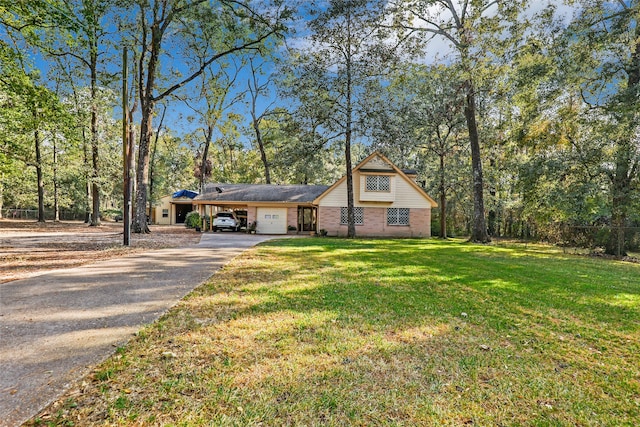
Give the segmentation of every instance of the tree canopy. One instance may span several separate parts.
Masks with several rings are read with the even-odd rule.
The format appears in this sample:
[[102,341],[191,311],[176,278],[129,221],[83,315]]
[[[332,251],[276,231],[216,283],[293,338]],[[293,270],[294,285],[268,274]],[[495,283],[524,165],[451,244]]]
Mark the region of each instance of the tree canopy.
[[433,232],[439,236],[466,235],[479,243],[505,236],[596,246],[620,257],[640,246],[640,108],[640,6],[638,0],[568,0],[563,2],[443,0],[339,0],[302,2],[245,0],[103,0],[81,1],[40,0],[29,2],[0,1],[0,203],[0,208],[38,211],[37,219],[83,218],[98,226],[102,214],[122,204],[119,94],[122,75],[121,47],[126,46],[134,59],[128,64],[131,131],[136,165],[134,232],[146,232],[147,211],[160,195],[186,187],[202,188],[206,182],[330,183],[344,174],[348,178],[349,235],[354,237],[351,167],[375,148],[403,167],[418,170],[418,181],[441,201]]

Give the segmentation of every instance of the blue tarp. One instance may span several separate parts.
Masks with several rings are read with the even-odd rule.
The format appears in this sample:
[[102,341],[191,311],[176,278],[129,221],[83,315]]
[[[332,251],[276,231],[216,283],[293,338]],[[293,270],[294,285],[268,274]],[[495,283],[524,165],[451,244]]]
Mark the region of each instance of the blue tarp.
[[198,194],[198,193],[193,191],[187,190],[182,190],[175,192],[172,196],[173,198],[177,198],[186,197],[191,199],[195,198]]

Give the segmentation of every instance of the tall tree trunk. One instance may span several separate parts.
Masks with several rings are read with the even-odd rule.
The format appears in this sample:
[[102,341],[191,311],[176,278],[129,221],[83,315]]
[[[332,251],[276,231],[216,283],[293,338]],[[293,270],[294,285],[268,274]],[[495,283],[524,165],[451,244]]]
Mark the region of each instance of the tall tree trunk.
[[[257,106],[257,101],[260,90],[256,74],[256,70],[251,60],[252,80],[249,80],[248,85],[251,96],[251,108],[252,124],[256,137],[256,141],[260,152],[265,174],[265,180],[266,184],[270,184],[271,182],[269,161],[268,161],[260,127],[262,116],[259,117],[256,110]],[[253,86],[251,85],[253,80]]]
[[[37,177],[38,208],[38,222],[45,223],[44,196],[44,185],[42,163],[40,134],[38,128],[34,132],[34,136],[35,150],[36,160],[35,165]],[[33,112],[34,118],[37,118],[37,113]]]
[[148,205],[147,210],[150,217],[152,212],[153,206],[154,180],[154,170],[156,153],[157,149],[158,137],[158,133],[156,133],[154,140],[153,146],[151,150],[151,155],[149,169],[149,184]]
[[[135,169],[135,164],[136,158],[135,153],[136,139],[134,121],[134,114],[137,110],[139,101],[139,96],[133,96],[134,100],[133,104],[127,112],[128,137],[127,140],[128,145],[127,150],[127,161],[128,161],[126,174],[128,186],[126,190],[125,205],[123,208],[123,219],[125,214],[127,216],[129,227],[129,232],[131,231],[132,219],[132,208],[135,209],[132,202],[132,198],[135,193],[137,187],[133,172]],[[137,79],[139,79],[140,75],[137,71],[138,62],[136,61],[134,53],[133,65],[134,63],[134,70],[132,74],[134,77],[134,82],[132,85],[132,90],[136,85]],[[137,85],[138,89],[141,86]]]
[[97,25],[95,16],[90,16],[90,32],[89,36],[90,40],[90,62],[91,120],[90,126],[91,138],[92,174],[92,213],[91,226],[100,226],[100,187],[99,164],[98,133],[98,128],[97,124],[98,120],[97,89]]
[[[626,256],[625,229],[628,212],[631,204],[631,183],[638,173],[639,161],[637,157],[634,137],[637,131],[637,114],[638,92],[640,88],[640,43],[636,43],[626,68],[627,76],[627,90],[623,99],[624,104],[623,108],[627,109],[625,114],[631,116],[624,119],[628,122],[627,131],[623,133],[616,145],[616,156],[615,171],[610,174],[612,203],[611,212],[611,220],[612,230],[610,239],[605,248],[606,253],[620,257]],[[635,39],[640,41],[640,26],[635,18]],[[636,108],[631,107],[635,104]]]
[[351,147],[351,133],[350,124],[349,122],[345,137],[345,154],[346,168],[347,200],[348,222],[348,237],[352,238],[356,237],[354,205],[353,177],[352,170]]
[[149,98],[141,103],[143,105],[142,112],[140,141],[138,151],[138,161],[136,169],[136,181],[137,187],[135,191],[135,214],[132,226],[132,231],[136,233],[149,233],[150,231],[147,222],[147,199],[149,168],[150,152],[149,147],[153,132],[152,127],[153,101]]
[[[615,171],[610,174],[612,206],[611,209],[611,223],[612,227],[611,236],[604,251],[608,254],[622,257],[627,255],[625,241],[625,229],[629,206],[631,205],[631,183],[637,169],[637,160],[634,161],[635,149],[631,141],[625,140],[617,144],[616,163]],[[632,134],[634,125],[631,125],[628,135]]]
[[56,139],[54,136],[53,141],[53,176],[54,198],[54,222],[59,222],[60,220],[59,210],[58,191],[58,183],[57,170],[58,166],[57,161],[57,152]]
[[262,137],[261,131],[259,127],[260,122],[256,117],[255,112],[252,112],[253,124],[254,131],[256,135],[256,139],[260,153],[262,162],[264,167],[265,176],[265,180],[266,184],[271,184],[270,169],[269,163],[268,161],[264,144]]
[[153,206],[153,195],[154,173],[155,159],[160,131],[162,127],[166,112],[166,107],[165,105],[158,127],[157,131],[155,135],[154,141],[151,153],[150,165],[149,180],[149,186],[148,209],[149,215],[151,215]]
[[476,112],[475,89],[472,80],[467,80],[464,82],[465,94],[465,100],[464,113],[468,129],[472,160],[473,188],[474,211],[473,217],[471,241],[481,243],[489,243],[490,239],[487,233],[486,222],[484,208],[483,175],[480,146],[476,118]]
[[84,223],[89,224],[91,221],[91,175],[89,162],[88,147],[85,130],[84,127],[82,131],[83,137],[84,174],[85,182],[84,188],[85,194],[85,214]]
[[214,129],[214,125],[209,123],[205,137],[205,142],[202,155],[200,169],[200,181],[199,185],[201,193],[204,193],[205,186],[207,174],[207,165],[208,155],[210,147]]
[[[151,40],[148,47],[145,40],[142,41],[143,47],[149,51],[147,66],[143,66],[145,57],[144,53],[140,56],[139,65],[139,95],[141,110],[140,141],[138,148],[138,161],[136,169],[135,210],[132,226],[132,231],[136,233],[150,233],[147,221],[147,205],[150,150],[151,139],[153,134],[152,121],[155,108],[155,102],[153,95],[155,84],[156,71],[158,66],[163,30],[158,22],[152,22],[151,27]],[[157,17],[159,5],[154,2],[154,16]],[[146,83],[142,76],[146,74]]]
[[445,175],[445,169],[444,154],[440,154],[440,168],[439,172],[440,178],[439,188],[440,198],[440,236],[443,240],[447,238],[447,229],[446,198]]
[[148,72],[145,90],[140,91],[141,118],[140,135],[140,142],[138,148],[138,161],[136,169],[135,210],[132,226],[133,233],[150,233],[147,221],[147,205],[148,185],[150,154],[150,143],[153,135],[152,120],[155,107],[155,103],[153,99],[153,91],[158,55],[160,47],[159,40],[157,45],[152,44],[151,54],[147,68]]
[[350,239],[356,237],[354,205],[354,196],[351,151],[352,125],[352,78],[351,69],[352,65],[351,48],[351,9],[349,4],[346,11],[348,50],[346,57],[346,103],[345,150],[346,175],[347,193],[348,232],[347,234]]

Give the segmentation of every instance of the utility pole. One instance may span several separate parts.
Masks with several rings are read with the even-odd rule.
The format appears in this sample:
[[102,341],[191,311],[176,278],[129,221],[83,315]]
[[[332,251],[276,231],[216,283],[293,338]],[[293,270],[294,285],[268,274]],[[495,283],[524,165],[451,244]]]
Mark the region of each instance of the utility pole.
[[131,233],[130,229],[131,219],[131,202],[130,179],[129,159],[128,124],[128,105],[127,72],[128,68],[127,59],[127,48],[123,47],[123,63],[122,102],[123,127],[122,132],[123,156],[123,211],[122,215],[124,228],[123,231],[123,246],[130,246],[130,239]]

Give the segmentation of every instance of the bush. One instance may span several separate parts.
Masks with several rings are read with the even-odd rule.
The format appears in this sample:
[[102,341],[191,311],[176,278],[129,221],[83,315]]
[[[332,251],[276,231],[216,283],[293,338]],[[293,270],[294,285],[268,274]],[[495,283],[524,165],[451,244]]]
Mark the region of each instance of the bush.
[[202,224],[202,219],[197,211],[192,211],[188,213],[187,214],[185,218],[185,226],[188,228],[201,228]]
[[115,220],[116,222],[122,220],[122,212],[121,210],[113,209],[104,209],[106,210],[101,210],[100,215],[101,213],[101,219]]

